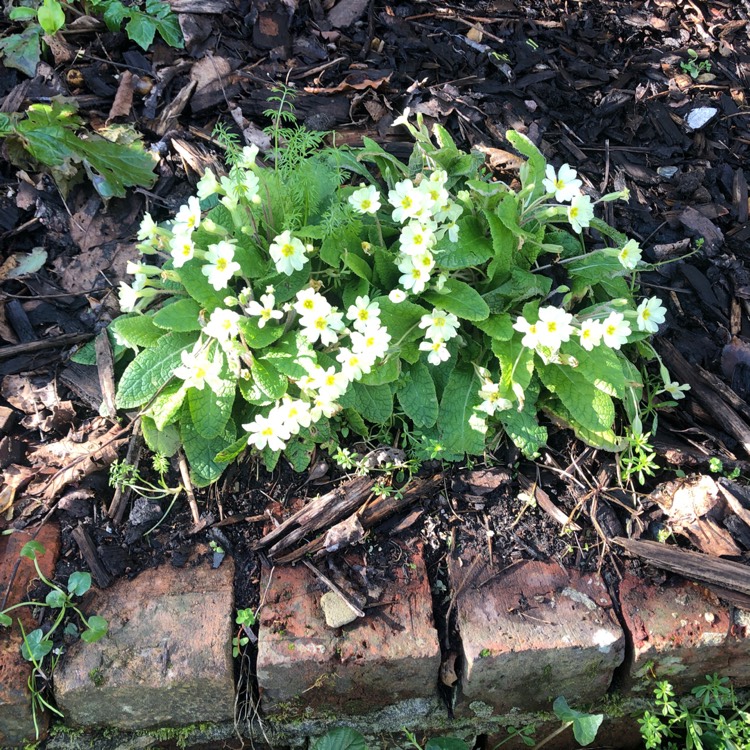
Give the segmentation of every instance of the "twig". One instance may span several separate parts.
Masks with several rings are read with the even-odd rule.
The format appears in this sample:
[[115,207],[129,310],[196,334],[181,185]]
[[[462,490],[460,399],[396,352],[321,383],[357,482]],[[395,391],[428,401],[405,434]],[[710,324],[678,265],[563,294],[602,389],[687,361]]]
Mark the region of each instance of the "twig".
[[346,605],[359,617],[364,617],[365,613],[355,604],[347,594],[321,572],[311,563],[307,560],[302,560],[303,564],[318,578],[333,592],[340,596]]
[[0,361],[12,358],[19,355],[36,353],[42,351],[53,348],[70,346],[91,339],[94,335],[90,333],[75,333],[71,334],[65,334],[52,338],[48,338],[19,344],[0,347]]
[[199,511],[193,490],[186,458],[183,452],[179,451],[179,468],[187,498],[195,526],[200,525],[200,515]]

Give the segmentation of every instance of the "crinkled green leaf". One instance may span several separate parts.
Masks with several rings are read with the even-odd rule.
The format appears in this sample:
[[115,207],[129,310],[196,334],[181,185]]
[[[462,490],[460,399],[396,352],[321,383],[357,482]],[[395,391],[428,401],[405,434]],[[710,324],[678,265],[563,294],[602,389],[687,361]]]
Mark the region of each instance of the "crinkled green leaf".
[[308,468],[315,445],[310,441],[298,439],[292,439],[287,445],[283,453],[296,473],[302,473]]
[[379,297],[375,300],[380,308],[380,316],[381,324],[385,326],[392,337],[391,345],[402,344],[422,338],[423,332],[418,325],[421,317],[429,312],[426,308],[408,301],[393,303],[386,297]]
[[152,452],[168,457],[174,456],[180,446],[180,439],[179,432],[176,426],[172,424],[165,425],[163,429],[158,429],[153,419],[147,416],[143,416],[141,420],[142,433],[146,444]]
[[485,237],[483,228],[477,217],[468,216],[457,221],[459,232],[457,242],[452,242],[447,234],[436,244],[433,252],[437,265],[446,270],[453,270],[482,265],[493,256],[493,249],[491,241]]
[[365,386],[360,383],[356,382],[351,385],[349,390],[338,400],[342,407],[354,409],[366,420],[372,423],[381,425],[388,421],[392,415],[393,409],[393,398],[391,389],[388,385],[370,386]]
[[509,313],[503,313],[496,315],[490,315],[486,320],[480,321],[474,321],[474,325],[492,338],[501,341],[506,341],[512,338],[514,332],[512,319]]
[[434,738],[431,738],[427,743],[424,750],[470,750],[469,745],[463,740],[453,737],[438,737]]
[[187,397],[191,418],[197,432],[204,438],[211,439],[222,433],[231,415],[236,391],[236,381],[229,372],[224,357],[220,355],[223,363],[220,377],[210,385],[206,383],[203,389],[192,388],[188,389]]
[[198,302],[190,298],[183,298],[164,306],[153,315],[152,319],[154,324],[160,328],[180,332],[197,331],[201,329],[201,325],[199,319],[199,315],[201,308]]
[[4,67],[17,69],[32,79],[35,75],[37,66],[41,58],[41,28],[33,23],[27,27],[23,32],[7,36],[0,40],[0,52],[2,56]]
[[519,268],[513,268],[510,278],[484,294],[483,298],[489,307],[492,313],[503,313],[516,304],[534,298],[543,298],[547,296],[552,286],[552,279],[546,276],[529,272]]
[[143,405],[157,393],[170,379],[175,368],[181,364],[181,352],[191,350],[197,339],[195,333],[169,333],[162,336],[154,347],[141,351],[125,370],[120,380],[116,398],[117,408],[128,409]]
[[423,363],[419,362],[410,367],[400,381],[396,394],[398,401],[405,413],[418,428],[430,428],[437,422],[439,409],[435,386],[429,367]]
[[147,315],[134,314],[121,316],[112,321],[110,328],[114,335],[117,342],[121,344],[135,349],[154,345],[161,336],[165,335],[165,331],[155,325],[153,318]]
[[206,275],[201,272],[205,263],[196,257],[184,263],[182,267],[175,270],[179,277],[180,281],[193,299],[206,309],[208,313],[219,307],[224,307],[224,299],[229,292],[225,290],[216,291],[209,282]]
[[504,281],[510,273],[515,261],[515,257],[519,242],[517,238],[498,216],[490,211],[485,211],[485,215],[491,233],[492,241],[491,245],[493,258],[487,269],[487,276],[494,281]]
[[501,369],[501,383],[505,391],[515,393],[514,384],[523,391],[530,385],[534,370],[534,351],[521,345],[521,337],[516,334],[513,338],[503,341],[494,338],[491,343],[492,351],[498,359]]
[[372,270],[368,262],[353,252],[349,252],[344,255],[345,261],[345,266],[351,270],[358,277],[369,282],[372,280]]
[[534,380],[526,389],[523,409],[519,411],[514,408],[499,412],[498,416],[508,436],[527,458],[532,459],[536,457],[542,447],[546,444],[548,436],[546,428],[539,424],[537,416],[537,402],[539,391],[538,381]]
[[278,400],[286,393],[288,382],[287,378],[276,369],[269,361],[261,359],[254,358],[251,365],[251,372],[254,379],[261,391],[272,400]]
[[625,399],[628,385],[622,364],[622,359],[617,352],[603,345],[595,347],[591,352],[587,351],[573,340],[565,344],[565,352],[575,357],[578,363],[577,370],[586,380],[598,389],[611,396],[621,399]]
[[262,327],[260,327],[257,318],[249,317],[245,317],[239,320],[238,325],[247,344],[251,349],[264,349],[279,339],[284,335],[284,327],[275,323],[267,323]]
[[153,401],[146,412],[153,420],[157,430],[162,430],[176,419],[187,393],[184,381],[176,380],[166,384]]
[[478,394],[480,383],[473,369],[464,365],[459,365],[452,372],[445,387],[440,404],[438,422],[442,444],[448,453],[461,455],[465,454],[474,455],[481,454],[484,449],[484,436],[470,427],[469,420],[480,401]]
[[247,433],[243,433],[243,435],[229,446],[218,453],[215,457],[215,461],[219,464],[225,464],[231,462],[244,452],[248,448],[247,437]]
[[471,321],[480,321],[486,319],[490,313],[490,309],[485,301],[479,293],[467,283],[449,277],[440,291],[427,291],[421,296],[436,307],[451,313],[460,318]]
[[625,440],[618,437],[612,428],[591,429],[583,426],[570,412],[560,400],[553,398],[546,398],[543,408],[559,423],[573,430],[576,436],[585,443],[591,446],[612,452],[619,452],[623,450],[626,444]]
[[401,371],[401,361],[397,356],[393,356],[384,361],[378,361],[370,372],[362,376],[359,381],[364,385],[381,385],[393,382],[397,380]]
[[222,434],[211,439],[207,439],[200,435],[187,412],[184,408],[180,422],[180,428],[182,441],[191,470],[191,479],[197,487],[205,487],[218,479],[228,463],[216,461],[216,456],[233,444],[236,439],[236,428],[234,422],[230,419],[227,423]]

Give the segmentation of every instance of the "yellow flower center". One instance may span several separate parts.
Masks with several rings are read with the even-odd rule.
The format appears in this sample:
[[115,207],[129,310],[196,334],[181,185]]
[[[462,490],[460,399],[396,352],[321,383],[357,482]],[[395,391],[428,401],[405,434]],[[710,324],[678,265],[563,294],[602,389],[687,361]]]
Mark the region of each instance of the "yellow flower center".
[[579,208],[577,207],[571,207],[570,210],[570,217],[573,218],[577,218],[577,217],[579,213]]
[[408,196],[406,196],[402,199],[401,204],[402,208],[407,209],[411,207],[413,203],[412,199]]
[[262,430],[261,434],[264,436],[268,437],[273,435],[273,430],[271,427],[267,427]]
[[314,308],[314,304],[313,300],[309,299],[306,299],[303,303],[302,307],[308,310],[312,310]]
[[369,318],[369,314],[368,310],[364,309],[360,309],[358,312],[358,319],[364,321],[368,320]]
[[294,249],[293,245],[289,244],[284,244],[281,249],[281,254],[285,257],[291,257],[294,253]]
[[216,263],[216,266],[217,270],[222,272],[226,270],[227,266],[227,259],[225,258],[219,258]]
[[372,204],[371,200],[369,199],[364,199],[361,203],[361,205],[362,209],[366,210],[370,208]]
[[606,328],[606,330],[607,334],[611,336],[615,334],[616,330],[617,330],[615,325],[611,324]]
[[319,330],[324,330],[327,326],[327,324],[325,318],[321,317],[315,321],[314,327]]

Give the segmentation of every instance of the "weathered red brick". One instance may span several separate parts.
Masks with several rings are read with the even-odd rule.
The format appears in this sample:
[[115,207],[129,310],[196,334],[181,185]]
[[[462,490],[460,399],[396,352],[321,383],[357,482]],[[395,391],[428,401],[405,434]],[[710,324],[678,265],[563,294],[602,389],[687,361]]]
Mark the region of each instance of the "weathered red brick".
[[431,698],[435,696],[440,658],[440,650],[432,615],[430,588],[421,551],[410,553],[410,565],[395,569],[396,580],[385,584],[379,604],[366,610],[366,616],[338,630],[327,627],[319,602],[325,590],[305,567],[280,567],[264,571],[261,583],[266,602],[261,614],[257,666],[256,670],[264,709],[271,713],[281,705],[298,701],[308,707],[346,715],[369,712],[408,698]]
[[[13,745],[26,739],[33,740],[35,736],[31,704],[27,683],[32,671],[32,665],[21,657],[20,650],[23,642],[21,632],[16,622],[20,619],[27,633],[37,627],[30,608],[23,607],[9,613],[14,621],[13,627],[0,629],[0,746]],[[14,533],[8,536],[0,536],[0,600],[5,594],[22,547],[33,538],[33,530]],[[32,560],[20,557],[20,563],[7,600],[6,607],[28,600],[39,581]],[[50,523],[42,527],[35,539],[45,547],[46,553],[37,558],[44,576],[52,578],[60,548],[60,533],[57,525]],[[41,728],[46,729],[49,717],[44,711],[37,716]]]
[[603,695],[609,687],[615,668],[623,662],[625,642],[624,635],[612,611],[612,602],[600,577],[595,574],[563,569],[558,563],[525,562],[498,574],[490,569],[452,559],[449,566],[452,590],[456,593],[457,622],[464,656],[461,684],[463,699],[460,709],[463,714],[472,713],[471,702],[479,701],[502,713],[517,707],[527,710],[550,710],[555,697],[564,695],[570,704],[584,704]]
[[633,642],[633,660],[629,670],[633,692],[653,691],[653,679],[668,679],[679,692],[686,692],[703,681],[706,674],[718,673],[731,679],[735,687],[750,687],[750,635],[747,622],[741,613],[734,612],[704,587],[678,579],[656,586],[629,573],[620,584],[620,599],[624,620]]
[[166,725],[174,727],[205,721],[224,721],[232,719],[234,707],[234,683],[231,644],[233,628],[233,562],[230,557],[216,570],[206,563],[178,568],[167,565],[145,571],[133,580],[121,580],[105,591],[97,591],[87,601],[86,610],[108,619],[109,631],[106,637],[93,644],[77,642],[66,653],[55,674],[55,695],[59,706],[70,723],[83,726],[107,726],[125,729],[149,728]]

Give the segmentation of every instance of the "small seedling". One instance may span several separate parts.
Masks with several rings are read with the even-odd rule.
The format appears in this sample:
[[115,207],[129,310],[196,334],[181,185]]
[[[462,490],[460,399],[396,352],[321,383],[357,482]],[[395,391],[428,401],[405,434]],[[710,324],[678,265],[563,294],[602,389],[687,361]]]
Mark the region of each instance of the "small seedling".
[[687,50],[689,60],[680,63],[680,68],[685,72],[689,74],[693,79],[697,79],[701,74],[710,72],[712,66],[710,60],[699,60],[699,56],[697,52],[691,48]]

